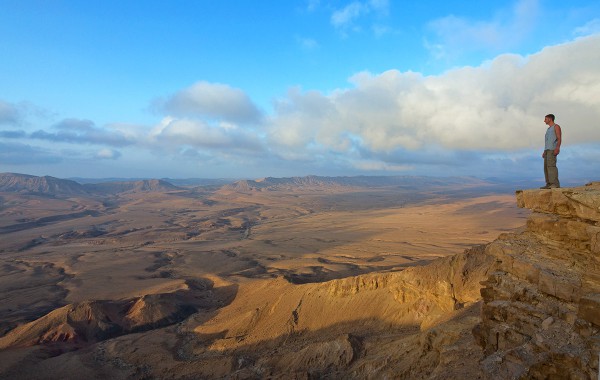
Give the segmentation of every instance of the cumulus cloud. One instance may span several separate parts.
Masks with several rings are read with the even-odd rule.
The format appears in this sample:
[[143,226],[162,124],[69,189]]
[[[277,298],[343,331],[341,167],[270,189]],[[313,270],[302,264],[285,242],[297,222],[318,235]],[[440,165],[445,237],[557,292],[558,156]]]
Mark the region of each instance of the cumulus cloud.
[[[120,157],[121,152],[115,148],[128,146],[143,151],[185,159],[205,168],[214,164],[224,168],[256,166],[253,173],[262,172],[262,167],[288,176],[291,170],[308,174],[317,170],[330,173],[398,172],[414,170],[444,175],[494,175],[531,170],[540,173],[539,155],[545,130],[543,115],[554,112],[563,129],[563,151],[560,157],[562,167],[597,172],[596,164],[600,142],[600,130],[595,123],[600,117],[600,35],[580,37],[568,43],[548,47],[530,56],[503,54],[479,66],[457,68],[438,75],[426,76],[420,73],[391,70],[380,73],[360,72],[349,78],[349,86],[327,93],[295,87],[274,102],[272,114],[261,116],[247,95],[233,87],[200,82],[179,92],[162,105],[169,114],[153,127],[116,123],[98,127],[92,121],[83,119],[64,119],[47,130],[40,130],[31,134],[11,126],[0,132],[0,137],[14,139],[34,138],[47,141],[105,145],[106,149],[85,152],[82,156],[103,159],[105,163]],[[61,157],[30,145],[0,144],[0,163],[56,162]],[[244,124],[252,120],[256,125]],[[595,163],[583,165],[581,161]]]
[[539,9],[538,0],[519,0],[508,14],[499,12],[494,19],[487,21],[473,21],[463,17],[452,15],[430,21],[426,27],[431,34],[425,41],[425,47],[429,49],[432,55],[438,59],[446,59],[455,57],[466,51],[480,50],[497,52],[513,46],[528,35],[538,21]]
[[[299,157],[328,152],[365,155],[367,151],[390,156],[394,152],[412,152],[436,147],[440,150],[486,153],[502,152],[508,154],[539,147],[546,127],[543,123],[543,116],[551,112],[557,114],[557,122],[563,126],[565,144],[578,144],[591,141],[600,142],[600,130],[592,121],[600,119],[600,69],[597,64],[600,60],[600,35],[577,39],[570,43],[549,47],[532,56],[502,55],[478,67],[466,67],[453,70],[437,76],[424,76],[418,73],[391,70],[380,74],[360,73],[351,78],[352,88],[339,90],[327,95],[314,91],[303,92],[293,88],[285,98],[277,101],[274,114],[269,120],[267,134],[272,149],[283,157]],[[407,161],[396,160],[392,163],[401,165]]]
[[173,116],[185,117],[198,116],[206,118],[222,120],[237,123],[257,123],[261,117],[261,113],[258,108],[247,95],[241,90],[225,84],[211,83],[204,81],[200,81],[190,87],[180,91],[165,101],[160,108]]

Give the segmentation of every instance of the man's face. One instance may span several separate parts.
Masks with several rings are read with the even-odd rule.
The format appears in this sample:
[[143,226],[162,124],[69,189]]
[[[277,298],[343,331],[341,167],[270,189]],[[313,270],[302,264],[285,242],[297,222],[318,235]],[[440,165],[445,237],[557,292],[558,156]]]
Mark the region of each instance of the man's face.
[[544,122],[547,125],[551,125],[552,123],[552,119],[549,117],[545,117]]

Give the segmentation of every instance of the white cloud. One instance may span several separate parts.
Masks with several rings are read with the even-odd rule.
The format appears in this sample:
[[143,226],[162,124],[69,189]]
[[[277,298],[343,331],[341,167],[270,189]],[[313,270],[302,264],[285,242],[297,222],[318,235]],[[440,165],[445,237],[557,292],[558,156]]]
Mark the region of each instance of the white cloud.
[[330,152],[350,154],[362,150],[384,153],[399,150],[412,151],[434,146],[447,150],[482,152],[514,152],[525,149],[537,149],[543,141],[544,130],[543,115],[555,112],[559,124],[563,125],[565,145],[600,141],[600,130],[594,122],[600,119],[600,58],[600,36],[591,36],[568,43],[547,48],[532,56],[502,55],[478,67],[466,67],[449,71],[439,76],[424,76],[417,73],[392,70],[380,74],[360,73],[351,78],[352,88],[339,90],[327,95],[314,91],[302,92],[298,89],[291,90],[286,98],[278,101],[268,127],[268,137],[273,150],[284,156]]
[[224,120],[239,123],[255,123],[260,120],[261,114],[257,107],[243,91],[225,84],[211,83],[204,81],[200,81],[190,87],[180,91],[164,102],[163,108],[169,113],[173,115],[186,117],[191,116],[198,116],[206,118]]
[[[538,152],[542,146],[545,127],[542,116],[553,112],[563,128],[564,142],[559,165],[596,173],[600,131],[596,122],[600,114],[600,35],[590,35],[564,44],[548,47],[530,56],[504,54],[477,67],[462,67],[434,76],[391,70],[381,73],[360,72],[350,78],[348,87],[328,93],[293,88],[273,105],[273,113],[263,118],[254,127],[234,120],[229,109],[214,107],[203,96],[216,95],[221,105],[226,99],[239,104],[232,109],[253,105],[244,93],[231,87],[200,82],[180,92],[170,100],[180,106],[186,103],[196,111],[189,117],[174,115],[166,117],[153,127],[115,123],[100,127],[86,119],[66,119],[53,125],[53,130],[31,133],[11,127],[0,132],[0,138],[24,140],[38,138],[51,147],[57,142],[70,143],[79,151],[81,143],[102,144],[108,148],[82,153],[82,157],[89,158],[94,155],[108,165],[121,154],[115,148],[126,145],[128,159],[142,152],[213,168],[218,163],[223,170],[237,170],[236,175],[247,175],[251,172],[272,175],[275,167],[284,174],[322,170],[330,173],[399,172],[410,170],[437,170],[436,174],[507,175],[540,169]],[[0,144],[5,151],[0,152],[0,163],[56,162],[66,156],[26,145]]]

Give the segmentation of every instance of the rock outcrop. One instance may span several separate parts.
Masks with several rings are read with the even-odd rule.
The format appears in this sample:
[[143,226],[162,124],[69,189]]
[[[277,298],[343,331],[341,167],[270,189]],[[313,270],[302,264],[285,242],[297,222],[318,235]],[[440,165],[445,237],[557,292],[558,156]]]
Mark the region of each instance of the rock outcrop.
[[597,379],[600,347],[600,181],[582,187],[561,189],[516,191],[518,206],[533,211],[527,222],[526,230],[519,234],[503,234],[486,248],[486,252],[497,259],[493,271],[481,290],[483,300],[482,323],[473,331],[486,356],[482,363],[482,368],[487,377],[496,379],[531,378]]
[[212,284],[208,281],[188,280],[184,288],[171,293],[152,294],[125,300],[99,300],[87,301],[71,304],[58,308],[38,319],[17,327],[4,336],[0,338],[0,349],[41,345],[64,344],[67,350],[102,341],[122,335],[149,330],[173,324],[181,321],[199,310],[210,309],[221,302],[213,297]]

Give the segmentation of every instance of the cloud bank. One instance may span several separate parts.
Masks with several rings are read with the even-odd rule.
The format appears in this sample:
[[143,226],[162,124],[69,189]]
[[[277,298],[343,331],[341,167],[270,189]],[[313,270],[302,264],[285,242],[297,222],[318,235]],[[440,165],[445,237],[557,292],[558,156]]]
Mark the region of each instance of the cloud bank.
[[112,131],[108,129],[96,127],[92,121],[79,119],[66,119],[52,126],[53,131],[49,132],[42,130],[38,130],[30,134],[30,138],[58,142],[96,144],[122,147],[135,143],[117,131]]
[[548,113],[555,113],[565,129],[565,139],[570,144],[600,142],[600,129],[592,122],[600,116],[600,50],[600,36],[592,36],[579,39],[571,43],[549,47],[532,56],[502,55],[478,67],[467,67],[451,70],[439,76],[424,76],[418,73],[392,70],[379,74],[365,72],[354,75],[350,80],[352,88],[338,90],[328,95],[313,91],[291,90],[286,97],[278,101],[268,127],[268,137],[271,145],[285,151],[310,149],[318,147],[338,152],[351,152],[361,148],[371,152],[388,153],[397,150],[413,151],[429,147],[458,151],[511,152],[538,147],[545,128],[542,117]]
[[392,172],[475,174],[522,172],[539,160],[545,128],[543,118],[546,113],[555,113],[564,133],[562,160],[567,168],[569,160],[586,162],[596,159],[600,143],[600,128],[595,124],[600,117],[600,36],[596,34],[546,48],[529,56],[503,54],[476,67],[457,68],[438,75],[426,76],[419,73],[390,70],[380,73],[361,72],[351,76],[348,87],[328,92],[293,88],[274,102],[271,112],[263,113],[243,90],[219,83],[198,82],[160,102],[161,120],[154,125],[137,126],[121,123],[99,126],[86,119],[66,119],[31,133],[16,128],[17,112],[9,103],[0,102],[0,137],[18,142],[4,145],[3,162],[32,162],[43,158],[58,163],[60,155],[50,146],[38,149],[31,146],[32,142],[97,145],[95,157],[106,162],[125,160],[127,148],[185,162],[209,163],[233,170],[232,175],[242,176],[249,171],[243,165],[253,165],[253,174],[263,169],[264,175],[273,175],[276,168],[298,171],[290,174],[312,174],[326,168],[329,174]]

